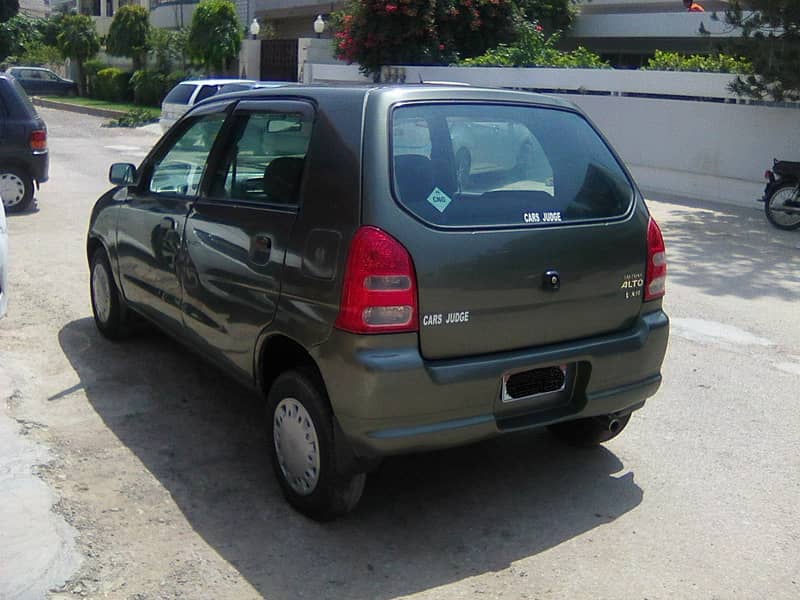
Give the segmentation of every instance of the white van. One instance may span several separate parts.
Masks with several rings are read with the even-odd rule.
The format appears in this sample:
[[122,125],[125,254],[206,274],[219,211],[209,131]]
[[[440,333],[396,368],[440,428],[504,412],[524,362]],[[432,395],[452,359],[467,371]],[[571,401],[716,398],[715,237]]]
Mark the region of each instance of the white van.
[[195,104],[216,94],[223,85],[235,83],[256,83],[252,80],[225,78],[213,79],[192,80],[181,82],[172,89],[163,100],[161,116],[159,120],[162,131],[169,129],[176,120]]

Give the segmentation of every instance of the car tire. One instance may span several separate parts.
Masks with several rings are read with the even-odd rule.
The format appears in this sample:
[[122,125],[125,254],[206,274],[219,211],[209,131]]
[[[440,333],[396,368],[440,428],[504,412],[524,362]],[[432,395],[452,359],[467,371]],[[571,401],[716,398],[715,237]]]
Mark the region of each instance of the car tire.
[[20,212],[27,210],[30,206],[33,200],[34,194],[34,183],[32,177],[26,170],[16,167],[0,167],[0,192],[5,210],[9,213]]
[[800,228],[800,215],[795,216],[775,210],[776,205],[781,205],[793,197],[796,187],[794,184],[789,184],[778,187],[764,202],[765,208],[765,214],[768,221],[775,227],[782,230],[794,230]]
[[589,418],[576,420],[551,425],[547,428],[557,437],[571,446],[586,448],[597,446],[614,438],[624,430],[630,420],[631,414],[613,418],[615,422],[610,428],[610,418],[606,417]]
[[115,282],[107,255],[104,249],[100,248],[93,254],[90,266],[90,292],[92,309],[95,323],[101,334],[108,339],[116,341],[127,337],[129,330],[129,314]]
[[299,512],[317,521],[330,520],[351,511],[357,504],[363,492],[366,477],[365,473],[344,471],[339,464],[334,427],[334,418],[322,384],[311,370],[302,369],[283,372],[271,386],[267,399],[266,420],[268,447],[274,471],[287,501]]

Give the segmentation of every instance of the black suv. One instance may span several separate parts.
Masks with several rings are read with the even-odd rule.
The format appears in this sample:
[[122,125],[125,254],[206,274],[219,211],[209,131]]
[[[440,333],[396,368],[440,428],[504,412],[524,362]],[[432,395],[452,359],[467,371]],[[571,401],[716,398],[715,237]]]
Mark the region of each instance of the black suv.
[[464,444],[501,434],[545,425],[570,444],[595,445],[614,438],[660,384],[669,324],[662,307],[667,266],[662,235],[625,167],[589,121],[572,104],[553,98],[515,91],[426,85],[364,88],[295,87],[256,90],[208,99],[177,122],[140,165],[112,164],[109,178],[116,186],[97,201],[91,217],[87,244],[93,312],[99,330],[113,340],[129,332],[132,317],[145,317],[264,395],[270,459],[287,499],[303,513],[324,519],[351,509],[361,495],[367,471],[383,456]]
[[0,196],[7,212],[17,212],[25,210],[30,207],[34,196],[34,187],[48,180],[49,158],[47,144],[47,129],[44,121],[40,118],[21,85],[12,76],[0,75]]

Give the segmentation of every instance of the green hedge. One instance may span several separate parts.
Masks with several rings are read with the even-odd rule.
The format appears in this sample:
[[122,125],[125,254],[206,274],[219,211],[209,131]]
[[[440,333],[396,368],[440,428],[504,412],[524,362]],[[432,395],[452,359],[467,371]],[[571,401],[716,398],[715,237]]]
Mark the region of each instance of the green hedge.
[[188,75],[183,72],[175,72],[168,74],[155,70],[141,69],[132,75],[130,82],[133,93],[134,103],[139,105],[159,107],[167,93],[178,83],[187,79]]
[[131,78],[131,86],[133,90],[134,103],[138,105],[149,106],[158,106],[166,93],[166,76],[161,72],[146,69],[142,69],[135,72]]
[[707,55],[684,55],[674,52],[667,52],[656,50],[654,57],[642,68],[646,70],[697,72],[704,72],[749,74],[753,72],[752,64],[744,58],[730,56],[725,54]]
[[91,89],[91,96],[98,99],[115,102],[120,102],[132,100],[130,85],[131,73],[122,70],[114,67],[109,67],[100,70],[96,73],[95,80],[95,84]]

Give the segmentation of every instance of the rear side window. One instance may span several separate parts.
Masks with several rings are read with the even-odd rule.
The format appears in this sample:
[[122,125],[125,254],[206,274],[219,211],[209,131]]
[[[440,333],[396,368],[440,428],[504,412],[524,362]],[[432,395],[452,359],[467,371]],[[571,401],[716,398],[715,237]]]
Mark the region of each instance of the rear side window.
[[187,84],[179,84],[170,91],[164,99],[163,103],[176,104],[187,104],[196,87],[195,85]]
[[203,85],[195,98],[195,103],[198,103],[203,100],[213,96],[216,94],[220,87],[219,85]]
[[421,219],[434,225],[458,227],[529,226],[613,218],[626,214],[633,200],[633,189],[624,172],[600,137],[580,115],[568,111],[541,107],[483,104],[413,104],[393,110],[391,147],[394,195],[403,206]]

